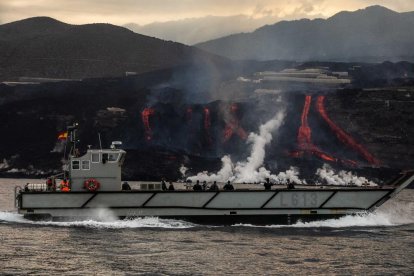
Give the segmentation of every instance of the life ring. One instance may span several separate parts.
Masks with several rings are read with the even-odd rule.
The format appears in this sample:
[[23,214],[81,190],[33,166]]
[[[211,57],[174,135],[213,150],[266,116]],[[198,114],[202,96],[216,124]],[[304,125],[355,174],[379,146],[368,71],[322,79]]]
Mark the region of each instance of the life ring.
[[91,192],[93,192],[99,189],[100,185],[100,184],[96,179],[92,178],[89,178],[91,179],[87,179],[84,183],[84,188]]

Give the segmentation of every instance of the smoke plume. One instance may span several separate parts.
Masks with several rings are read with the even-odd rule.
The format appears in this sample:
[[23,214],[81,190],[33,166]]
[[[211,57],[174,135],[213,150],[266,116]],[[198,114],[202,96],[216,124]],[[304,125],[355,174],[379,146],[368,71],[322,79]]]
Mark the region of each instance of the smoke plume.
[[251,153],[246,162],[238,162],[234,170],[236,178],[234,182],[257,182],[262,181],[269,176],[269,172],[263,167],[261,167],[264,161],[265,155],[265,146],[272,141],[272,132],[278,129],[282,125],[285,115],[283,111],[279,111],[275,117],[266,123],[260,126],[259,130],[259,134],[251,133],[248,138],[248,143],[252,144]]
[[230,156],[226,155],[221,159],[222,163],[222,168],[216,173],[201,172],[194,176],[188,177],[189,180],[194,181],[198,180],[201,181],[213,182],[211,181],[224,182],[229,180],[237,183],[256,183],[265,181],[266,178],[270,178],[273,181],[284,184],[291,182],[298,184],[304,183],[298,177],[299,173],[297,169],[292,167],[285,172],[281,172],[276,175],[273,174],[263,166],[265,155],[265,147],[271,142],[273,138],[272,134],[283,124],[285,113],[284,111],[279,111],[271,120],[260,126],[258,134],[251,132],[246,143],[251,144],[251,153],[245,162],[237,162],[235,166],[231,160]]
[[198,181],[214,182],[212,181],[223,182],[233,179],[234,175],[233,170],[233,164],[230,158],[230,156],[226,155],[221,158],[222,164],[222,168],[216,173],[208,173],[207,171],[199,172],[197,175],[186,178],[189,180],[194,181],[200,180]]
[[361,186],[365,185],[370,186],[378,186],[377,184],[371,181],[364,177],[359,177],[357,176],[352,174],[352,172],[347,172],[343,170],[339,171],[339,173],[337,173],[329,166],[330,165],[324,164],[322,168],[317,169],[316,174],[323,181],[330,185],[352,185]]

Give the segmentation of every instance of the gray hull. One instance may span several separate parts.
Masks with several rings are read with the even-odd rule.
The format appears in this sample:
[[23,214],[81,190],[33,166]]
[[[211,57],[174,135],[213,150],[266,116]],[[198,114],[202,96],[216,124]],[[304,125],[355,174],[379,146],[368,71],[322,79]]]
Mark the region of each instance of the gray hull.
[[217,192],[163,191],[146,192],[142,191],[98,192],[93,193],[83,192],[72,192],[68,193],[56,192],[27,192],[21,193],[19,212],[29,218],[80,219],[92,218],[108,210],[113,215],[119,217],[143,217],[147,216],[187,220],[195,222],[217,224],[252,223],[264,224],[271,223],[292,223],[299,219],[306,221],[324,218],[329,218],[369,211],[388,199],[395,189],[342,189],[320,190],[316,189],[259,191],[221,191]]
[[99,217],[107,211],[113,216],[122,217],[156,217],[187,220],[198,223],[219,224],[249,223],[260,224],[293,223],[299,220],[307,221],[344,216],[372,211],[397,194],[414,181],[414,170],[403,174],[385,188],[308,188],[291,190],[279,189],[267,191],[259,190],[216,191],[112,191],[84,192],[80,191],[68,192],[20,192],[16,195],[18,212],[31,219],[42,219],[79,220]]

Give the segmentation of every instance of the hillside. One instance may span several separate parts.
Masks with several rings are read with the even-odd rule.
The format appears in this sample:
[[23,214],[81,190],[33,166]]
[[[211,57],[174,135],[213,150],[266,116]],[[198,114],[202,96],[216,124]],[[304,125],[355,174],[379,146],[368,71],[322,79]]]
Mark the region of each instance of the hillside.
[[256,19],[245,15],[235,15],[233,16],[209,16],[194,18],[190,18],[173,21],[161,22],[156,22],[145,25],[141,25],[133,23],[126,24],[125,27],[137,33],[155,37],[166,40],[170,40],[190,45],[225,36],[236,33],[252,31],[261,26],[274,20],[273,18],[269,17],[260,18]]
[[70,78],[106,77],[121,76],[127,71],[141,73],[201,61],[220,62],[222,59],[198,49],[173,42],[169,42],[135,33],[125,28],[106,24],[69,25],[47,17],[37,17],[0,25],[0,81],[9,80],[15,80],[22,76],[31,77]]
[[398,13],[380,6],[372,6],[365,9],[352,12],[341,12],[327,19],[284,21],[271,25],[264,26],[251,33],[237,34],[198,44],[195,46],[208,51],[234,59],[255,59],[262,60],[283,59],[300,61],[313,60],[362,61],[379,61],[414,60],[414,38],[411,34],[414,26],[414,12]]
[[[372,176],[394,176],[389,170],[411,169],[414,162],[414,130],[413,126],[414,96],[414,65],[409,63],[356,64],[346,63],[316,63],[290,64],[263,62],[251,62],[244,65],[243,75],[251,79],[257,71],[279,70],[294,67],[299,69],[328,67],[337,71],[353,68],[359,69],[349,71],[354,82],[345,88],[328,88],[307,85],[306,89],[293,83],[278,86],[273,83],[240,81],[240,72],[219,71],[212,74],[206,73],[204,64],[197,70],[192,66],[156,71],[139,75],[119,78],[88,79],[83,81],[14,85],[0,84],[0,131],[2,135],[0,146],[0,177],[38,177],[52,174],[60,170],[64,144],[57,139],[57,134],[74,122],[80,123],[78,147],[84,152],[90,144],[94,148],[99,147],[98,133],[100,133],[103,145],[107,146],[113,141],[123,141],[124,148],[128,150],[123,179],[158,180],[162,177],[177,179],[181,176],[178,168],[183,164],[193,173],[206,170],[217,171],[221,165],[220,158],[228,153],[234,161],[245,160],[250,152],[250,144],[247,139],[249,132],[257,133],[260,125],[266,122],[282,109],[286,111],[284,124],[275,134],[274,138],[266,148],[265,166],[273,171],[284,171],[292,166],[300,167],[303,177],[312,179],[316,170],[326,162],[340,170],[358,170]],[[308,144],[303,144],[298,138],[307,97],[310,97]],[[318,102],[322,95],[326,98],[324,104],[328,117],[336,127],[332,127],[322,115]],[[281,89],[276,94],[258,92],[272,89]],[[327,161],[321,157],[321,151],[333,157]],[[377,160],[380,166],[365,155],[365,150]],[[348,136],[344,136],[338,129],[345,131]]]

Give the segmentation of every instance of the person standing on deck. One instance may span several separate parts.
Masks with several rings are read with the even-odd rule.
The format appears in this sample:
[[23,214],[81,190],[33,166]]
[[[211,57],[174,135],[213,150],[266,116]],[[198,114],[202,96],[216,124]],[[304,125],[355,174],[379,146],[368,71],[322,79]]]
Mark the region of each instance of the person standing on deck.
[[196,191],[202,191],[202,187],[199,182],[199,181],[198,179],[196,183],[193,187],[193,190]]
[[215,180],[214,183],[210,186],[209,191],[218,191],[219,189],[219,188]]
[[234,188],[232,184],[231,185],[230,181],[229,181],[224,185],[223,190],[232,191],[234,190]]
[[49,176],[46,181],[47,189],[47,191],[52,191],[53,189],[53,183],[51,178]]
[[164,177],[161,182],[162,188],[163,191],[167,190],[167,186],[166,185]]
[[65,177],[61,182],[60,186],[60,190],[63,192],[68,192],[70,191],[69,182]]
[[273,186],[272,182],[271,184],[269,178],[266,178],[266,183],[265,181],[264,186],[265,190],[271,190],[272,185]]
[[170,191],[174,191],[175,189],[175,188],[172,182],[170,180],[168,190]]

